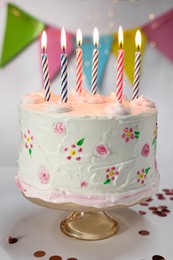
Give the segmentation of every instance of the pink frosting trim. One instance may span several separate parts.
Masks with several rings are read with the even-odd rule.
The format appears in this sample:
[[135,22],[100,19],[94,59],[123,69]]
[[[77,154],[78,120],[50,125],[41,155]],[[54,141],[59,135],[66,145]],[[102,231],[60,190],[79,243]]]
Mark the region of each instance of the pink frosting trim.
[[61,204],[59,203],[74,203],[79,205],[100,208],[114,207],[115,206],[122,205],[129,206],[134,204],[138,202],[144,198],[152,196],[157,192],[159,184],[159,175],[160,174],[156,173],[155,178],[149,183],[138,189],[119,193],[103,195],[88,195],[74,194],[74,193],[70,191],[46,190],[40,190],[30,185],[16,177],[18,180],[18,186],[22,186],[23,188],[22,190],[26,197],[37,198],[48,202]]

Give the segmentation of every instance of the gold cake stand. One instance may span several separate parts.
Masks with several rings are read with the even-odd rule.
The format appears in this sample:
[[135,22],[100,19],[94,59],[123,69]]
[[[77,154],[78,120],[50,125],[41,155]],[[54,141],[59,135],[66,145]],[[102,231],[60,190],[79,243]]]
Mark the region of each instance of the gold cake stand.
[[[109,215],[106,211],[111,209],[127,207],[124,205],[120,205],[108,208],[101,209],[93,207],[87,207],[80,205],[72,203],[55,203],[47,202],[37,198],[33,198],[27,197],[23,194],[26,199],[34,203],[42,206],[59,210],[74,211],[63,220],[62,220],[60,225],[61,229],[65,234],[69,236],[77,239],[93,241],[94,240],[100,240],[108,238],[114,235],[118,230],[118,222]],[[144,198],[133,205],[129,205],[128,207],[140,203],[148,198]]]

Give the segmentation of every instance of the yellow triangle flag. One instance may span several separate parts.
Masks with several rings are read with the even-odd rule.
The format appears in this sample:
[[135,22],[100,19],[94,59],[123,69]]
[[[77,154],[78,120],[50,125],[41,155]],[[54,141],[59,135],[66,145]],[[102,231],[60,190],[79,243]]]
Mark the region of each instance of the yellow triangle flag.
[[[136,29],[129,30],[124,32],[124,43],[123,48],[125,52],[124,57],[124,69],[132,85],[133,85],[134,75],[134,67],[135,57],[135,53],[137,50],[135,44],[135,37],[136,31],[139,29],[141,31],[142,41],[141,50],[140,48],[141,54],[141,66],[143,60],[144,52],[146,44],[146,37],[144,33],[141,28],[134,28]],[[119,47],[118,42],[118,33],[114,34],[114,39],[112,45],[112,50],[113,54],[117,57]],[[142,71],[142,68],[141,69]]]

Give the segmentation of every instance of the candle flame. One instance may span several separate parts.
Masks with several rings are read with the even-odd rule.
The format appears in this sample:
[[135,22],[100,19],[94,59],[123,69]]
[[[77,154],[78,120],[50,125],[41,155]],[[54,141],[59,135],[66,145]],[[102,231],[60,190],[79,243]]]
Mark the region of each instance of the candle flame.
[[118,41],[120,48],[122,48],[124,43],[123,35],[123,31],[121,26],[119,26],[118,35]]
[[66,46],[66,33],[64,28],[62,28],[61,33],[61,48],[63,51],[64,52],[65,52]]
[[93,33],[93,42],[95,47],[97,47],[99,43],[99,32],[97,28],[95,26]]
[[81,46],[82,42],[82,33],[80,29],[79,30],[78,28],[76,37],[77,39],[77,45],[80,46]]
[[41,41],[41,47],[43,51],[45,51],[47,47],[47,36],[45,30],[44,30],[42,34]]
[[141,34],[140,30],[137,30],[135,38],[136,49],[137,47],[138,51],[141,47],[142,37],[141,39]]

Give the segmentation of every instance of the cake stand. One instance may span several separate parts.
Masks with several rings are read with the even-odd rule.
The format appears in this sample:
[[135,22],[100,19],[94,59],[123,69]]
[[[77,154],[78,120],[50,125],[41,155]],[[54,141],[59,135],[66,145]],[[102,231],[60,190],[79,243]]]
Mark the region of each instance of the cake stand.
[[[106,211],[107,210],[115,209],[119,208],[128,207],[125,205],[120,205],[112,207],[107,208],[103,208],[87,207],[80,205],[72,203],[55,203],[47,202],[37,198],[33,198],[27,197],[23,194],[27,200],[39,205],[50,208],[61,210],[74,211],[63,220],[62,219],[60,226],[62,231],[67,235],[74,238],[84,240],[99,240],[108,238],[114,235],[118,230],[119,225],[117,221],[109,215]],[[146,197],[134,204],[142,203],[141,202],[146,199],[149,197]],[[132,206],[135,204],[127,206]]]

